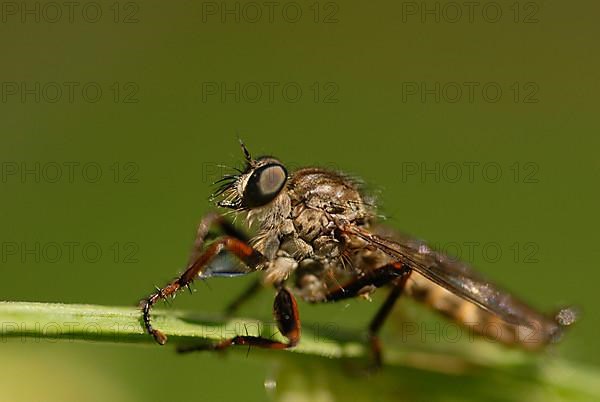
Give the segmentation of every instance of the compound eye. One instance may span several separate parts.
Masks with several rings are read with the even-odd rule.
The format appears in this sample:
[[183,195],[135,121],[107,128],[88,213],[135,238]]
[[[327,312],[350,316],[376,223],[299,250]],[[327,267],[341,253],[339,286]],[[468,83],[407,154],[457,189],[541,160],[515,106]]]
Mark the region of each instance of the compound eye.
[[269,164],[258,168],[253,172],[247,182],[243,197],[243,202],[246,207],[257,207],[265,205],[274,199],[279,193],[284,186],[287,179],[287,172],[283,166],[279,164]]

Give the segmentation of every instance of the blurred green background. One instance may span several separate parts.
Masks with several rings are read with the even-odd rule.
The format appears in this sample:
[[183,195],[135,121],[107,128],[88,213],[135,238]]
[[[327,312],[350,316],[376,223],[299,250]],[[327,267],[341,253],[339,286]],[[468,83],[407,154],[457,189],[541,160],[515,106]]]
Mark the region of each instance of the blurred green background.
[[[568,302],[582,307],[584,317],[552,353],[583,363],[600,364],[596,343],[600,329],[597,295],[600,275],[598,243],[598,114],[599,72],[597,2],[482,2],[471,10],[462,3],[430,2],[157,2],[83,2],[69,7],[59,2],[3,2],[0,27],[2,97],[0,102],[2,181],[0,290],[1,300],[131,305],[175,275],[185,265],[197,222],[210,208],[211,183],[223,173],[218,163],[237,165],[241,158],[236,136],[241,136],[254,154],[272,153],[291,166],[318,165],[344,170],[363,177],[377,194],[389,224],[458,254],[535,305],[549,311]],[[73,344],[13,340],[1,344],[1,400],[131,400],[263,400],[268,397],[263,382],[271,375],[276,357],[194,355],[181,358],[165,348],[87,343]],[[364,328],[382,298],[380,293],[373,303],[358,301],[315,307],[299,303],[304,321],[332,320],[347,328]],[[199,284],[195,296],[179,296],[174,307],[216,313],[252,278],[211,280],[210,287]],[[269,319],[272,293],[266,292],[239,313]],[[386,338],[394,338],[392,325],[387,326]],[[323,400],[335,400],[335,393],[324,395]]]

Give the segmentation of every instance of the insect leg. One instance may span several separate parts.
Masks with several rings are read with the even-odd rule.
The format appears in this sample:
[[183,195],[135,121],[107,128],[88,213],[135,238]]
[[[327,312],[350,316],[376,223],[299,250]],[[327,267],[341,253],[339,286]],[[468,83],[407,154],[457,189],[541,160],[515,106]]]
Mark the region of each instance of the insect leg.
[[240,306],[257,294],[260,290],[264,287],[260,278],[255,278],[251,283],[244,291],[240,294],[226,307],[225,311],[227,315],[231,315],[240,308]]
[[379,268],[373,270],[367,273],[355,280],[333,289],[325,294],[325,301],[337,301],[355,297],[361,293],[365,287],[373,286],[378,288],[387,284],[398,278],[404,277],[410,273],[410,268],[402,263],[397,262],[395,263],[387,264]]
[[387,264],[368,273],[358,279],[333,290],[326,295],[326,301],[337,301],[357,296],[365,287],[370,286],[380,287],[391,282],[393,286],[387,298],[372,320],[368,328],[368,335],[371,348],[376,366],[380,366],[382,361],[381,356],[381,344],[377,335],[393,307],[396,301],[400,296],[411,272],[409,267],[399,262]]
[[199,255],[202,253],[202,249],[211,228],[216,225],[227,235],[246,242],[250,241],[247,235],[239,230],[221,215],[215,212],[210,212],[203,217],[198,226],[196,236],[191,254],[188,261],[188,266],[198,259]]
[[176,292],[188,286],[202,271],[213,258],[218,255],[221,251],[225,250],[235,255],[247,265],[252,268],[258,267],[264,260],[264,256],[255,250],[245,242],[234,237],[228,236],[223,236],[212,243],[196,259],[181,276],[149,296],[142,304],[143,319],[147,332],[152,335],[157,342],[162,345],[166,343],[167,337],[160,331],[153,328],[150,322],[150,311],[152,307],[158,300],[167,298],[176,294]]
[[188,352],[202,350],[223,350],[231,346],[240,345],[254,346],[269,349],[283,349],[295,346],[299,342],[301,329],[300,320],[296,301],[290,291],[285,287],[281,287],[276,295],[273,306],[274,316],[278,326],[279,330],[288,340],[287,342],[281,342],[258,336],[242,335],[227,339],[210,346],[199,345],[179,348],[177,352]]
[[404,275],[399,278],[396,278],[393,282],[393,286],[385,301],[371,321],[368,328],[368,335],[372,353],[376,367],[380,367],[382,363],[381,343],[378,334],[390,313],[395,303],[402,293],[408,279],[410,275],[410,271],[406,271]]
[[[211,212],[202,219],[198,227],[193,249],[188,264],[193,263],[198,257],[202,250],[202,248],[211,227],[217,225],[225,234],[247,242],[249,241],[249,237],[244,233],[235,227],[231,222],[215,212]],[[256,279],[249,287],[226,307],[226,314],[232,314],[246,301],[258,292],[263,287],[260,279]]]

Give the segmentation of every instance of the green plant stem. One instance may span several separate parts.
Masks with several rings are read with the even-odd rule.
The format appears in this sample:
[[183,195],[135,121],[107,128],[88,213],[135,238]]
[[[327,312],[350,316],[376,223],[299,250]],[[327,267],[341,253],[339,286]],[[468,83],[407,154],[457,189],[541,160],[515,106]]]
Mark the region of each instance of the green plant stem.
[[[155,344],[153,338],[146,333],[142,321],[141,310],[133,307],[113,307],[93,305],[63,304],[24,302],[0,302],[0,319],[1,327],[0,336],[4,339],[10,337],[27,338],[25,337],[94,341],[140,343]],[[169,344],[201,342],[212,342],[247,332],[252,335],[260,334],[277,337],[276,325],[255,320],[236,318],[210,317],[178,311],[155,309],[152,315],[153,326],[161,329],[169,338]],[[318,331],[304,328],[302,344],[292,350],[296,352],[329,357],[356,357],[364,354],[364,347],[360,342],[328,338],[324,331]]]
[[[573,364],[557,358],[537,357],[491,345],[469,344],[458,354],[448,354],[416,349],[408,345],[386,349],[385,360],[392,372],[402,376],[409,375],[416,369],[425,376],[435,374],[438,382],[440,373],[454,378],[458,374],[468,374],[465,378],[481,378],[479,384],[494,384],[499,387],[507,381],[514,385],[537,392],[540,388],[557,395],[571,395],[566,400],[600,400],[600,375],[596,369]],[[151,336],[145,333],[140,310],[133,307],[112,307],[92,305],[75,305],[21,302],[0,302],[0,336],[3,343],[9,338],[46,338],[102,342],[152,344],[157,347]],[[275,324],[246,319],[225,319],[221,317],[209,317],[178,311],[166,311],[158,309],[153,312],[153,324],[169,337],[169,345],[212,342],[246,332],[250,334],[279,337]],[[366,349],[358,336],[331,329],[305,325],[300,345],[289,350],[309,356],[352,359],[366,356]],[[300,364],[304,360],[295,358]]]

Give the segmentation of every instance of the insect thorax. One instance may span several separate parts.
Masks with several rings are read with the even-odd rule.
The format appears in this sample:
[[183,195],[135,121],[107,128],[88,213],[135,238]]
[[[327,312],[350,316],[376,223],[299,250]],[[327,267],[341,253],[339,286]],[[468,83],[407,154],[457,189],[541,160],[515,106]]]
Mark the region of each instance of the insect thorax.
[[266,256],[269,262],[265,266],[265,281],[270,284],[286,280],[292,273],[296,273],[295,284],[301,290],[311,288],[305,296],[316,297],[329,281],[341,280],[341,277],[355,275],[352,271],[352,262],[358,246],[350,242],[338,231],[340,221],[361,226],[369,226],[374,213],[363,197],[357,182],[337,173],[319,169],[310,168],[297,171],[291,176],[287,186],[272,203],[262,208],[248,211],[248,220],[257,224],[259,233],[251,240],[256,249]]

